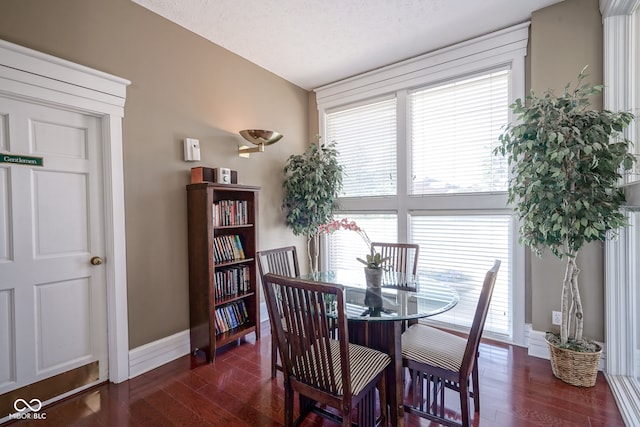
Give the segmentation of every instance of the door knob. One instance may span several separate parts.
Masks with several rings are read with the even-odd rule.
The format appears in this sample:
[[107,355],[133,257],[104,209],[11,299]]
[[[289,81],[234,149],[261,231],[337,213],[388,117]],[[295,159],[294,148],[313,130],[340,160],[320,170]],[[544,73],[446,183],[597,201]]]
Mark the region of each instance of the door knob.
[[100,265],[103,263],[103,259],[101,257],[95,256],[91,258],[90,263],[93,265]]

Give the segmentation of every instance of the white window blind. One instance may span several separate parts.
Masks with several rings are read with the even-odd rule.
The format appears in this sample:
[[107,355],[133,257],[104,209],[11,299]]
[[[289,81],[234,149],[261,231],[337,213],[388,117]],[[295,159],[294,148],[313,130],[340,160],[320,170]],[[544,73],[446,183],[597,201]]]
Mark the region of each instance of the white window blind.
[[[329,270],[364,268],[364,265],[355,259],[359,257],[364,259],[369,252],[369,248],[364,241],[356,232],[342,229],[333,233],[329,237]],[[368,213],[366,214],[339,214],[334,217],[339,220],[345,217],[351,221],[355,221],[358,226],[366,232],[371,241],[393,242],[397,241],[397,218],[396,214],[384,213]]]
[[326,117],[327,141],[336,142],[339,153],[339,163],[344,167],[343,186],[344,196],[350,197],[391,195],[396,194],[397,173],[396,158],[396,100],[393,98],[339,111],[329,113]]
[[[631,302],[634,307],[635,313],[640,313],[640,284],[640,267],[639,263],[635,262],[632,257],[628,257],[626,261],[630,279],[629,283],[624,287],[635,287],[635,301]],[[629,231],[631,236],[632,246],[630,253],[640,255],[640,212],[629,212],[631,227]],[[634,370],[634,375],[636,379],[637,390],[640,390],[640,326],[637,322],[634,324],[635,346],[635,350],[632,358]],[[635,14],[640,18],[640,12]]]
[[411,194],[457,193],[505,191],[507,184],[507,165],[504,158],[494,156],[493,151],[503,127],[508,122],[509,70],[503,70],[418,90],[409,94],[409,108],[412,179]]
[[470,328],[486,271],[490,269],[495,259],[499,259],[501,263],[485,326],[485,331],[504,336],[511,337],[511,296],[510,279],[511,275],[510,256],[511,229],[512,219],[510,215],[493,214],[444,216],[436,215],[414,215],[410,216],[411,242],[420,244],[419,263],[419,272],[431,281],[446,282],[456,289],[460,297],[460,301],[454,309],[429,319],[466,328]]

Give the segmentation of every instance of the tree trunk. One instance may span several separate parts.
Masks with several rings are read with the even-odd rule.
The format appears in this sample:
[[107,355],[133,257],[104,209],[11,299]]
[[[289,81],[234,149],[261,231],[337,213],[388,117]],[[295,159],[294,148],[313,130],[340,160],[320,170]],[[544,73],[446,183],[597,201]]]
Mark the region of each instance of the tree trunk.
[[313,265],[313,254],[312,250],[313,250],[312,246],[313,236],[308,234],[307,239],[307,250],[309,265],[310,272],[312,273],[314,272]]
[[578,286],[578,277],[580,270],[577,265],[575,258],[570,258],[569,262],[573,264],[573,270],[571,278],[571,287],[573,302],[573,314],[575,317],[575,334],[573,338],[578,341],[582,340],[583,330],[583,311],[580,294]]
[[319,268],[318,264],[319,254],[319,234],[315,234],[307,236],[307,243],[308,255],[310,271],[312,273],[317,273]]
[[[581,341],[583,332],[583,310],[578,285],[578,276],[580,271],[576,263],[576,254],[569,254],[563,283],[562,296],[562,321],[560,333],[561,343],[566,344],[569,338]],[[570,325],[575,325],[574,329]]]
[[569,315],[571,299],[571,280],[573,273],[573,265],[570,261],[567,262],[565,274],[562,287],[561,308],[562,319],[560,331],[561,344],[566,344],[568,340],[569,328]]

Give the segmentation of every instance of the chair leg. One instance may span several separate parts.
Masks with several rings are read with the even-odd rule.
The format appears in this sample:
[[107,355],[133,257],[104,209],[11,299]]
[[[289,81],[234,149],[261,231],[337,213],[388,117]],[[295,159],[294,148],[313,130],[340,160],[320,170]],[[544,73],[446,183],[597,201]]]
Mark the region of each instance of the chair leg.
[[462,423],[462,427],[470,427],[470,415],[469,406],[470,402],[469,395],[469,384],[467,380],[462,380],[459,385],[459,389],[461,409]]
[[293,390],[285,380],[284,389],[284,395],[285,411],[284,415],[285,423],[285,427],[293,427],[294,423],[294,394]]
[[277,342],[275,337],[272,333],[271,348],[271,378],[275,378],[276,376],[277,354],[278,354],[277,347]]
[[352,426],[351,415],[351,411],[347,410],[351,408],[345,408],[345,409],[342,414],[342,427],[350,427]]
[[383,370],[381,378],[378,383],[378,387],[380,406],[380,421],[379,426],[386,426],[388,422],[386,421],[389,419],[388,414],[387,394],[386,379],[386,372]]
[[479,381],[478,362],[477,355],[472,372],[473,391],[474,407],[474,411],[479,414],[480,410],[480,402]]

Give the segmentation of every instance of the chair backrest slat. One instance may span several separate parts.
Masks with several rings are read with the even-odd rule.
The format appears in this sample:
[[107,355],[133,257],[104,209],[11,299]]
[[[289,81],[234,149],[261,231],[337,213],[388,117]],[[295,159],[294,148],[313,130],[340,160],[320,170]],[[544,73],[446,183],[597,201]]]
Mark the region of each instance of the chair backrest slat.
[[472,325],[469,334],[461,369],[461,377],[466,379],[473,368],[475,360],[475,356],[478,350],[479,345],[495,285],[496,279],[501,262],[500,260],[495,260],[493,267],[486,273],[481,292],[476,308]]
[[[342,286],[337,285],[321,283],[267,273],[262,277],[272,330],[276,335],[282,358],[285,377],[322,390],[336,396],[345,395],[350,396],[350,386],[348,354],[348,335],[346,321],[344,314],[344,298]],[[336,300],[338,311],[337,327],[339,332],[337,340],[333,339],[328,320],[327,301]],[[272,319],[282,319],[279,322]]]
[[419,254],[419,244],[399,243],[393,243],[373,242],[372,245],[373,250],[381,254],[381,258],[390,258],[383,263],[383,267],[403,273],[416,275],[417,273],[418,258]]
[[296,248],[294,245],[280,248],[266,250],[257,252],[258,263],[258,267],[260,271],[260,276],[263,276],[264,274],[271,273],[285,276],[296,277],[300,275]]

